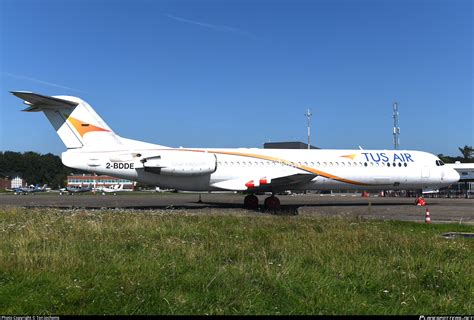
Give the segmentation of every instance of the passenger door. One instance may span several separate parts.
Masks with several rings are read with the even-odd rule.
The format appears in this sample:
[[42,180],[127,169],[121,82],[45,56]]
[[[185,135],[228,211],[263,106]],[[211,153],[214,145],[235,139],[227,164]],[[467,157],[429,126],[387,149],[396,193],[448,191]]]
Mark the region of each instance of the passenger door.
[[430,177],[430,170],[429,166],[426,166],[426,165],[422,167],[421,176],[421,178],[426,178],[426,179]]

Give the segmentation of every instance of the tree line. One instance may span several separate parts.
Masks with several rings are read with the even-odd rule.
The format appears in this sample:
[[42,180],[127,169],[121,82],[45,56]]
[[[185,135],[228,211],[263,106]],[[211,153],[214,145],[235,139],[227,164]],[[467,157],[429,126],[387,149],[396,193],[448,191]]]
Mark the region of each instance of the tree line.
[[[18,152],[6,151],[0,153],[0,177],[11,177],[15,174],[18,174],[30,184],[47,184],[53,188],[62,187],[66,185],[67,181],[67,175],[73,172],[78,173],[80,171],[69,168],[63,165],[59,156],[48,153],[43,155],[35,152],[26,152],[22,153]],[[446,163],[453,163],[457,161],[474,163],[474,150],[472,146],[466,146],[458,148],[462,156],[446,156],[442,154],[438,155],[441,160]]]
[[19,174],[28,184],[48,184],[51,188],[56,188],[65,186],[67,182],[67,175],[71,173],[73,170],[63,165],[59,156],[49,153],[45,154],[41,154],[34,152],[26,152],[22,153],[18,152],[6,151],[4,152],[0,152],[0,177],[8,177],[13,178],[15,174]]
[[474,150],[472,146],[469,146],[465,145],[464,147],[460,147],[457,149],[461,152],[461,156],[455,156],[457,157],[450,156],[446,156],[442,154],[438,154],[438,156],[443,162],[448,163],[453,163],[457,161],[459,161],[465,163],[473,163],[474,161]]

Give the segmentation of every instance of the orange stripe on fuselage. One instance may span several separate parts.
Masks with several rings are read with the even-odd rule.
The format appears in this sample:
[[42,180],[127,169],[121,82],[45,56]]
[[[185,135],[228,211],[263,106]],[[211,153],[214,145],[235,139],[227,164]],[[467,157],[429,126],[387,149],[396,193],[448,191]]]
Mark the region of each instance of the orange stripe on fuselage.
[[255,154],[244,153],[224,151],[220,151],[184,149],[172,149],[175,150],[185,151],[200,152],[205,152],[217,154],[230,155],[248,157],[277,162],[303,170],[314,174],[322,176],[326,178],[342,182],[355,185],[368,186],[369,184],[364,183],[347,179],[340,177],[306,166],[302,165],[298,165],[297,163],[287,160],[270,156],[261,155]]

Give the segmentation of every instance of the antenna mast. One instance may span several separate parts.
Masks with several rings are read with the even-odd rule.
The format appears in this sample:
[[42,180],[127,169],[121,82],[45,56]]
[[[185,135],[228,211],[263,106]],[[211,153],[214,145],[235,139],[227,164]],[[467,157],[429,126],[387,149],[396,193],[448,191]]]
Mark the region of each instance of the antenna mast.
[[396,151],[399,147],[400,143],[399,134],[400,136],[400,128],[398,122],[399,113],[398,108],[398,103],[396,102],[394,102],[393,107],[393,118],[394,122],[393,127],[393,136],[394,148]]

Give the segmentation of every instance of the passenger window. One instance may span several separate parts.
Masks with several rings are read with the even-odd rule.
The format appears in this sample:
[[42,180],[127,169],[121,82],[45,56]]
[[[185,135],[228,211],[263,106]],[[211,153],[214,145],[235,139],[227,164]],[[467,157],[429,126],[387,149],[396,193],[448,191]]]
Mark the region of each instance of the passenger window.
[[404,163],[404,166],[407,167],[407,163]]
[[401,163],[398,163],[398,166],[401,167],[402,166]]
[[387,167],[390,167],[390,163],[387,163]]

